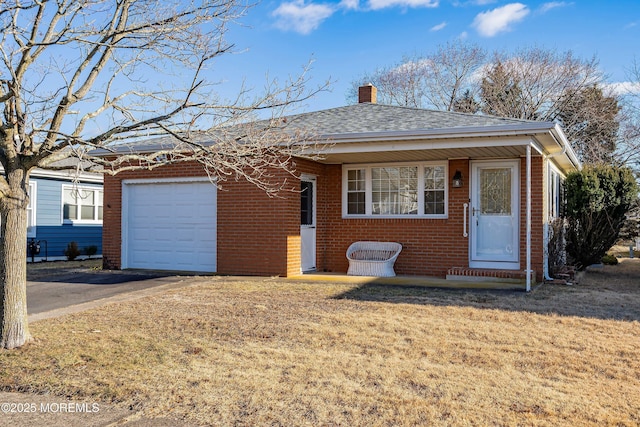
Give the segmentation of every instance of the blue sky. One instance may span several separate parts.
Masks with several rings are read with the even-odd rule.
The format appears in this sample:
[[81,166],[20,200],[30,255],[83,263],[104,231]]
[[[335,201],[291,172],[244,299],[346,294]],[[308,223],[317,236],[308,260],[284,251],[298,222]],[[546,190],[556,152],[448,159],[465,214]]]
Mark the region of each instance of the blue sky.
[[384,66],[397,64],[405,55],[425,54],[435,51],[438,45],[461,39],[480,45],[488,50],[510,51],[534,45],[563,52],[570,49],[577,57],[588,59],[595,55],[610,82],[623,82],[635,56],[640,62],[640,0],[588,1],[530,1],[514,2],[491,0],[344,0],[340,1],[304,0],[266,0],[253,8],[227,36],[241,53],[223,57],[214,66],[210,79],[223,82],[219,87],[220,95],[231,97],[242,79],[258,92],[263,88],[267,77],[281,79],[298,74],[304,65],[313,59],[312,82],[318,84],[327,79],[332,79],[331,92],[320,94],[301,107],[305,112],[345,105],[351,82],[366,72]]

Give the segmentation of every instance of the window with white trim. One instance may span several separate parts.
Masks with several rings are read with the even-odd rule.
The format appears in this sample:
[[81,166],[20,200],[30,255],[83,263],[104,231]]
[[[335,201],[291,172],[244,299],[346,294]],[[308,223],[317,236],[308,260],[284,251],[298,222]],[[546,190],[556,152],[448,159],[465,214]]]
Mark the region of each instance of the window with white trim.
[[416,217],[447,218],[447,163],[430,163],[369,165],[343,166],[343,216],[348,217]]
[[102,222],[103,216],[103,191],[99,189],[87,187],[81,187],[63,186],[63,222],[91,222],[95,223]]
[[36,238],[36,201],[37,197],[36,182],[30,182],[28,191],[29,197],[29,203],[27,207],[27,238]]
[[371,174],[372,188],[371,192],[372,210],[372,215],[414,215],[418,213],[418,193],[417,182],[418,168],[411,166],[404,166],[400,167],[374,167],[370,168]]
[[444,215],[446,208],[445,204],[446,186],[446,171],[444,166],[425,166],[424,173],[424,181],[425,185],[424,194],[424,207],[425,215]]
[[561,199],[561,181],[559,173],[555,170],[550,168],[549,173],[549,185],[548,198],[549,218],[552,219],[558,218],[560,215]]
[[352,169],[347,171],[347,214],[359,214],[363,215],[366,213],[365,200],[366,191],[365,180],[365,169]]

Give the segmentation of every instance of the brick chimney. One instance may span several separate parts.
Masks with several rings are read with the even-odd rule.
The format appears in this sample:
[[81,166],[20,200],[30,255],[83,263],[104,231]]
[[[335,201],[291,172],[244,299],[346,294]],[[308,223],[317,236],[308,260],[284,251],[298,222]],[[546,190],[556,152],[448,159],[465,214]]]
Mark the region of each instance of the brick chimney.
[[370,83],[359,87],[358,96],[358,103],[371,103],[375,104],[377,101],[377,88]]

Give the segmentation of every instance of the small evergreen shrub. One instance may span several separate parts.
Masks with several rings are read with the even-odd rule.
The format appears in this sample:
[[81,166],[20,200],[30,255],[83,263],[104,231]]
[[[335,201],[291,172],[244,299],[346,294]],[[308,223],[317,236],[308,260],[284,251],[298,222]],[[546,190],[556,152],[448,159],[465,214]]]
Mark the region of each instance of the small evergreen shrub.
[[617,258],[613,255],[609,254],[605,254],[602,258],[602,263],[608,265],[617,265],[619,262]]
[[99,248],[95,245],[91,245],[84,248],[84,254],[89,258],[97,253],[98,249]]
[[635,177],[630,169],[604,165],[587,166],[581,171],[570,173],[567,177],[565,183],[565,210],[567,219],[566,242],[566,250],[571,261],[580,270],[584,270],[587,266],[600,262],[602,258],[617,240],[621,229],[626,219],[627,213],[638,196],[638,188]]
[[71,241],[67,246],[67,247],[64,251],[64,255],[66,256],[69,261],[75,260],[81,253],[80,248],[79,250],[77,242],[73,241]]

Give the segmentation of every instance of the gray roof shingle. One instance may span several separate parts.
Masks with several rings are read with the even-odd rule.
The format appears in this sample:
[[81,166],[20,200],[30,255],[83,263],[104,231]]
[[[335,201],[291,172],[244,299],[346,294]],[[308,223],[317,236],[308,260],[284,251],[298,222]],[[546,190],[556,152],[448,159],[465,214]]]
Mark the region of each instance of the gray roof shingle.
[[[433,110],[369,103],[358,104],[287,116],[279,120],[283,130],[291,132],[301,131],[319,138],[330,138],[336,135],[388,133],[414,131],[429,131],[467,129],[498,128],[503,126],[511,128],[538,122],[508,118]],[[112,147],[112,152],[121,153],[126,151],[149,152],[161,149],[170,149],[177,144],[177,140],[171,136],[167,135],[120,145]],[[234,125],[209,132],[192,132],[189,139],[206,145],[215,143],[217,133],[228,137],[236,132],[243,132],[243,126]],[[261,120],[248,124],[254,129],[268,126],[268,120]],[[105,150],[96,150],[97,155],[110,153]]]
[[402,131],[444,129],[515,125],[529,123],[531,121],[498,117],[441,111],[367,103],[361,103],[342,107],[295,115],[287,117],[287,121],[291,126],[307,129],[320,135],[359,133],[368,133]]

